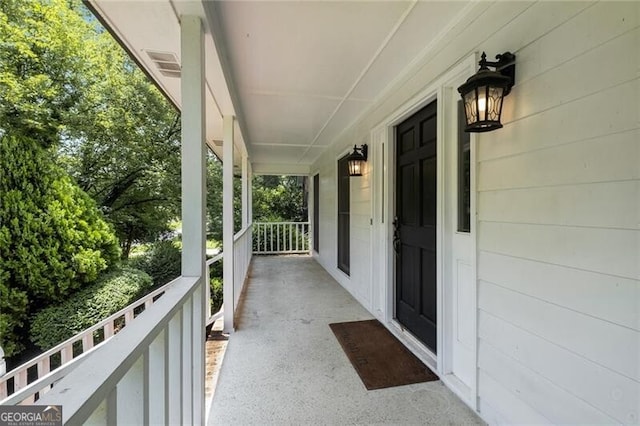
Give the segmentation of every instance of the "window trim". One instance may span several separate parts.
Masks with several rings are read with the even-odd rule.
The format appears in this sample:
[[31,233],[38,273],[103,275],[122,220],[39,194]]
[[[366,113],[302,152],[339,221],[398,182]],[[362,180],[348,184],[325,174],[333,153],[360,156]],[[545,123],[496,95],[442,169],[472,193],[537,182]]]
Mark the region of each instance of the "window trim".
[[319,233],[320,225],[319,202],[319,188],[320,176],[317,172],[313,177],[313,242],[313,250],[317,253],[319,253]]
[[337,163],[337,248],[337,268],[348,276],[350,276],[350,177],[348,171],[348,164],[347,160],[348,154],[339,159]]

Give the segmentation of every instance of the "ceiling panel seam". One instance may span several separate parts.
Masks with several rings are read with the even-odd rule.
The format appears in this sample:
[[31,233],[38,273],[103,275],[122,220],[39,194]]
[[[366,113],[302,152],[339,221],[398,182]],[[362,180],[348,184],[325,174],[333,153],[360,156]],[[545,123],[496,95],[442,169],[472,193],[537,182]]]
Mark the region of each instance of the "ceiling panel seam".
[[405,21],[406,19],[417,4],[417,0],[413,0],[403,13],[387,36],[385,38],[370,60],[361,72],[347,92],[321,128],[298,161],[299,164],[309,151],[315,144],[321,135],[351,94],[367,73]]
[[476,2],[472,1],[465,6],[420,52],[416,56],[410,63],[405,66],[404,71],[399,74],[375,97],[368,107],[363,110],[356,118],[335,137],[335,140],[339,140],[342,136],[352,125],[371,112],[378,104],[381,100],[386,98],[393,89],[403,81],[409,78],[413,74],[419,63],[423,63],[428,53],[434,49],[445,37],[449,33],[457,26],[469,15],[477,11],[480,16],[496,2]]

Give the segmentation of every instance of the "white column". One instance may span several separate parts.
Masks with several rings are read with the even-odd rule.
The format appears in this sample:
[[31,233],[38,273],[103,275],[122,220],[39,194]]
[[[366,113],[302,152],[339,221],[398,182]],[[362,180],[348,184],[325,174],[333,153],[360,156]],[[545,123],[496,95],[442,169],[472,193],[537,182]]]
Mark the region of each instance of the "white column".
[[252,194],[253,188],[252,184],[253,180],[253,173],[251,164],[250,161],[248,165],[249,173],[248,199],[247,203],[248,205],[248,219],[249,223],[253,223],[253,192]]
[[201,23],[199,17],[184,16],[180,19],[182,23],[181,78],[182,106],[182,269],[182,275],[199,277],[204,275],[206,235],[206,159],[205,126],[204,75],[204,55]]
[[244,228],[248,225],[249,221],[248,198],[248,194],[250,186],[250,179],[249,172],[248,159],[246,155],[243,155],[242,158],[242,208],[242,228]]
[[234,196],[233,192],[234,140],[234,116],[225,116],[223,119],[223,233],[223,295],[224,317],[224,332],[229,333],[233,331],[234,327],[233,319],[235,307],[234,304],[234,251],[233,247],[234,231],[234,227],[233,218],[234,214],[233,200]]
[[[204,395],[205,358],[204,349],[206,320],[205,315],[206,287],[210,283],[205,275],[206,264],[206,149],[205,116],[206,112],[205,97],[204,42],[201,19],[196,16],[181,16],[181,77],[182,135],[182,276],[200,277],[200,284],[193,298],[203,305],[192,310],[192,327],[188,329],[190,336],[183,335],[182,340],[191,344],[189,359],[182,358],[182,375],[191,375],[190,380],[182,380],[192,388],[183,394],[191,397],[182,401],[182,418],[200,424],[205,422]],[[170,368],[180,368],[178,365]]]
[[308,254],[311,255],[313,254],[314,239],[314,228],[316,224],[312,222],[312,217],[315,206],[314,199],[315,201],[315,193],[316,189],[313,183],[314,183],[313,175],[310,174],[305,177],[306,181],[307,193],[307,221],[308,225],[307,230],[309,236],[308,241]]
[[1,377],[6,374],[6,363],[4,357],[4,352],[1,346],[0,349],[0,377]]

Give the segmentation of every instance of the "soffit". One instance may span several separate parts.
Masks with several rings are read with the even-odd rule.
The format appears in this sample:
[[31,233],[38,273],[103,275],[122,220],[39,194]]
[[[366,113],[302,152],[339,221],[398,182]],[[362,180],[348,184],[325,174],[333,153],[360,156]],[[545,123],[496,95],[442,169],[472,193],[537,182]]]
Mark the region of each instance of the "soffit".
[[221,157],[222,115],[231,114],[239,118],[236,144],[240,150],[246,149],[252,163],[290,165],[298,170],[311,164],[415,61],[422,57],[436,39],[464,9],[468,2],[344,1],[284,1],[192,1],[162,0],[146,1],[94,0],[89,2],[109,27],[170,98],[180,107],[180,79],[163,76],[146,54],[147,50],[173,53],[180,59],[180,39],[179,16],[186,14],[200,15],[205,23],[206,74],[207,82],[207,142]]

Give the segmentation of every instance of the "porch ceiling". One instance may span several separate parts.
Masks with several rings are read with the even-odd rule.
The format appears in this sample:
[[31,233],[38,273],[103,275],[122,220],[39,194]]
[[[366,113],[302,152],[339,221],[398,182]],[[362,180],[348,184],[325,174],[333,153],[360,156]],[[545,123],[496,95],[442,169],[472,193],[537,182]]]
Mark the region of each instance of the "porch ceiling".
[[390,1],[368,2],[337,1],[265,2],[155,0],[151,1],[86,0],[96,13],[174,103],[180,108],[180,78],[163,76],[148,55],[149,51],[174,53],[180,61],[179,15],[194,14],[202,17],[206,27],[207,139],[211,148],[221,157],[222,115],[232,114],[239,118],[236,144],[240,150],[246,149],[255,171],[304,172],[327,147],[379,97],[384,90],[465,8],[466,2],[420,2]]

